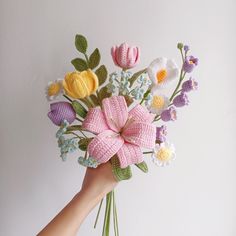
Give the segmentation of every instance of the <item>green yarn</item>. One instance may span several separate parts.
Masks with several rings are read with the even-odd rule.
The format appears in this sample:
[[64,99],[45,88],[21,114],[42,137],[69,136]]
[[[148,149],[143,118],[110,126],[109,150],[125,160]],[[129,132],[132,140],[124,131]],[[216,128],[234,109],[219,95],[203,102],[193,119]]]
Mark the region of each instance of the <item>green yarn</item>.
[[145,161],[142,162],[138,164],[135,164],[137,167],[145,173],[149,172],[148,171],[148,167]]
[[89,68],[92,69],[96,68],[99,64],[100,63],[100,59],[101,59],[100,53],[98,48],[96,48],[90,56],[89,58],[89,62],[88,65],[89,63]]
[[102,102],[103,99],[106,98],[113,96],[111,95],[113,94],[109,93],[107,87],[105,86],[106,87],[102,87],[98,93],[98,97],[100,102]]
[[106,65],[101,65],[95,72],[95,73],[97,76],[99,81],[99,85],[101,85],[106,81],[108,74],[107,70],[105,66]]
[[87,149],[89,142],[93,139],[91,138],[83,138],[81,139],[80,139],[78,143],[79,145],[79,149],[83,151],[87,151]]
[[120,165],[119,161],[117,157],[118,156],[115,156],[111,158],[112,170],[114,175],[117,180],[118,181],[127,180],[131,178],[132,176],[132,174],[130,166],[129,166],[125,168],[121,168]]
[[85,53],[86,53],[88,45],[87,40],[83,35],[76,35],[75,38],[75,43],[76,49],[80,52],[84,54]]
[[72,101],[72,106],[77,115],[78,115],[83,118],[85,118],[87,114],[87,110],[77,101],[76,100]]
[[80,58],[76,58],[71,61],[71,62],[73,66],[74,66],[76,70],[80,72],[88,69],[88,67],[87,63],[84,59]]

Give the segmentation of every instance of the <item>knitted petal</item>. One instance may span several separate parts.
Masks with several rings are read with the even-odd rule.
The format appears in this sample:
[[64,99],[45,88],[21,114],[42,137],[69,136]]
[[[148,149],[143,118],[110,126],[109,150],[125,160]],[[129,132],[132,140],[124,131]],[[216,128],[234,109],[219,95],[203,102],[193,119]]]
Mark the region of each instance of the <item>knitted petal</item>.
[[135,63],[136,59],[136,48],[134,47],[129,47],[127,51],[127,66],[128,68],[132,67]]
[[135,164],[140,163],[143,161],[141,148],[135,145],[128,143],[124,143],[123,145],[117,153],[118,159],[119,157],[120,167],[123,168],[124,168],[132,164]]
[[128,117],[128,111],[126,102],[123,96],[114,96],[112,97],[103,99],[103,102],[102,102],[104,114],[108,125],[110,129],[116,132],[119,132],[126,122]]
[[82,128],[93,133],[97,134],[109,129],[108,124],[107,126],[106,120],[104,116],[103,112],[100,108],[96,107],[89,110],[85,119],[82,125]]
[[119,66],[118,62],[117,61],[117,55],[118,47],[117,46],[113,46],[111,49],[111,53],[113,60],[114,64],[118,66]]
[[127,66],[127,56],[128,44],[126,43],[124,43],[120,45],[118,49],[117,56],[117,61],[119,61],[119,63],[122,68],[126,68]]
[[123,138],[121,136],[114,132],[110,130],[107,130],[99,134],[89,143],[88,148],[89,155],[95,159],[100,163],[104,163],[108,161],[111,157],[115,155],[122,146],[124,142]]
[[149,112],[146,108],[139,104],[137,104],[134,108],[129,111],[129,118],[132,117],[135,121],[140,122],[146,122],[151,123],[153,120],[155,116],[154,114],[149,113]]
[[48,112],[48,116],[52,122],[56,125],[60,126],[63,121],[66,120],[71,124],[75,119],[76,118],[76,114],[73,108],[70,103],[66,102],[58,102],[54,103],[51,103],[50,106],[50,112]]
[[155,144],[156,134],[156,127],[152,124],[144,123],[140,123],[142,122],[136,123],[135,122],[128,125],[123,132],[122,135],[126,142],[128,142],[142,147],[149,148],[154,148]]
[[138,62],[140,57],[139,56],[139,48],[137,47],[129,47],[127,53],[127,64],[126,66],[127,68],[131,68],[135,66]]

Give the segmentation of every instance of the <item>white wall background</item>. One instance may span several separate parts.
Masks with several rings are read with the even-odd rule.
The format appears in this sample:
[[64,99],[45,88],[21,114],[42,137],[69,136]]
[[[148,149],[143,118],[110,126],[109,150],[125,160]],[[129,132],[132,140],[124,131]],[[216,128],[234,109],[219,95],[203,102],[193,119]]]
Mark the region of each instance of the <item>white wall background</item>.
[[[236,157],[235,144],[236,119],[235,94],[236,85],[235,74],[236,31],[235,0],[200,0],[196,1],[186,0],[172,1],[150,0],[128,1],[101,0],[97,1],[73,0],[69,1],[57,0],[0,0],[0,78],[1,82],[0,151],[1,156],[0,173],[1,192],[0,197],[0,236],[31,236],[36,234],[73,196],[80,188],[85,169],[77,165],[76,155],[65,163],[60,161],[55,136],[56,129],[47,118],[48,105],[44,96],[44,88],[48,81],[63,77],[66,72],[74,69],[69,61],[77,55],[73,43],[75,33],[82,33],[88,37],[91,50],[98,46],[102,53],[103,62],[109,66],[111,72],[114,68],[110,55],[110,46],[126,41],[140,46],[142,50],[142,61],[139,68],[146,66],[156,56],[176,57],[180,63],[178,52],[175,47],[179,40],[191,45],[192,53],[200,58],[200,65],[194,74],[200,85],[199,92],[191,94],[191,105],[179,111],[178,121],[168,125],[169,139],[176,144],[178,158],[169,168],[156,168],[150,161],[150,171],[147,176],[134,168],[134,178],[128,182],[121,183],[117,189],[121,236],[129,235],[141,236],[145,235],[154,236],[236,236]],[[92,229],[96,210],[87,218],[78,235],[100,235],[102,220],[97,230]]]

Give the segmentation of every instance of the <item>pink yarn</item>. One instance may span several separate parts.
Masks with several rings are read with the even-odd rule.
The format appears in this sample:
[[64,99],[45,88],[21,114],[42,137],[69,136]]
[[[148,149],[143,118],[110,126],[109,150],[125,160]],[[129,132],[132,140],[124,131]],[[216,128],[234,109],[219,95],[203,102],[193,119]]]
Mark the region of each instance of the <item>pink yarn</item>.
[[111,53],[113,60],[115,64],[116,65],[124,69],[129,69],[135,67],[138,62],[139,62],[140,56],[140,51],[139,47],[130,46],[126,43],[124,43],[119,46],[113,46],[111,49]]
[[83,128],[98,135],[88,144],[88,151],[91,156],[96,159],[100,163],[106,163],[110,158],[116,154],[118,156],[121,168],[124,168],[135,163],[139,163],[143,161],[141,147],[150,148],[154,148],[156,136],[156,128],[152,123],[153,117],[146,108],[138,104],[132,110],[128,112],[127,104],[123,96],[114,96],[109,98],[105,98],[102,103],[102,110],[99,108],[94,108],[90,109],[82,125]]

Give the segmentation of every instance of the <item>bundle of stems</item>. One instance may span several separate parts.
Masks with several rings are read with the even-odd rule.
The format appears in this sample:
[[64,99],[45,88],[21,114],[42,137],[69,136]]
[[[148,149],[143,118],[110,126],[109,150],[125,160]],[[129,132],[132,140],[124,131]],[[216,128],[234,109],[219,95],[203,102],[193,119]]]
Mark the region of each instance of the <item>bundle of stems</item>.
[[[114,234],[115,236],[119,236],[118,223],[117,211],[116,206],[115,198],[115,194],[114,190],[113,190],[106,195],[106,199],[105,200],[106,202],[104,220],[103,227],[102,236],[109,236],[110,232],[110,228],[111,218],[113,215],[113,220]],[[95,222],[94,227],[95,229],[96,227],[100,213],[103,203],[104,199],[102,199],[99,206],[98,211]]]

